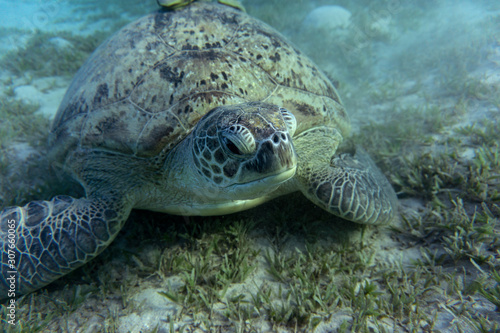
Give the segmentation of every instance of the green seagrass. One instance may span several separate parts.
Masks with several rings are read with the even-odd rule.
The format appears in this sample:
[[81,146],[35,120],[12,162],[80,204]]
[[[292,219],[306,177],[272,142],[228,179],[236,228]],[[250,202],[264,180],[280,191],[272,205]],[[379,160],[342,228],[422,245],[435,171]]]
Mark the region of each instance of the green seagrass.
[[[337,148],[349,132],[349,120],[333,85],[311,60],[271,27],[239,10],[217,3],[195,2],[176,10],[160,10],[129,24],[98,47],[78,72],[61,103],[50,133],[51,156],[55,163],[81,183],[87,196],[78,199],[67,196],[58,196],[49,201],[33,201],[22,207],[9,207],[0,212],[0,246],[2,250],[0,295],[7,295],[9,271],[8,250],[14,253],[18,296],[41,288],[92,259],[112,242],[134,208],[186,215],[204,215],[225,214],[247,209],[284,194],[300,190],[310,201],[333,214],[358,223],[371,224],[388,223],[395,216],[397,197],[386,179],[362,150],[350,153],[338,153]],[[15,249],[9,249],[8,230],[13,220],[15,225]]]

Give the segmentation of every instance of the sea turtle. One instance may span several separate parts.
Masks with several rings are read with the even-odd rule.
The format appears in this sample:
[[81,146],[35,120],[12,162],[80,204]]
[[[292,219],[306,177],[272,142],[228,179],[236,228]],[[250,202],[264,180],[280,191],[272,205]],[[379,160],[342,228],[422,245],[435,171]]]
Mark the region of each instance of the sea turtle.
[[126,26],[98,47],[78,72],[65,95],[53,123],[50,133],[51,158],[83,185],[86,197],[57,196],[48,201],[33,201],[22,207],[9,207],[0,212],[0,246],[2,250],[0,295],[5,296],[13,287],[19,296],[46,285],[94,258],[112,242],[134,208],[186,215],[211,215],[232,213],[253,207],[281,195],[299,190],[318,206],[342,218],[364,224],[381,224],[389,222],[395,216],[396,196],[387,180],[362,149],[338,153],[338,146],[349,133],[350,123],[336,90],[328,79],[311,60],[271,27],[239,10],[217,3],[196,2],[175,11],[161,9]]

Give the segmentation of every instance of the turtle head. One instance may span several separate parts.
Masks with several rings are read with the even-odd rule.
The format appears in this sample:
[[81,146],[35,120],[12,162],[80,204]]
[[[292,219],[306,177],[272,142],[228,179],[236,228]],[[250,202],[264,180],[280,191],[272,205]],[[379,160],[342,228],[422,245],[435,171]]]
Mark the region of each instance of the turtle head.
[[212,110],[201,119],[193,131],[193,137],[191,148],[193,164],[198,181],[205,186],[212,188],[212,193],[219,198],[236,200],[249,199],[260,197],[276,189],[280,184],[294,176],[296,169],[297,157],[291,140],[296,128],[296,120],[292,113],[283,108],[274,105],[257,102],[227,106],[221,106]]

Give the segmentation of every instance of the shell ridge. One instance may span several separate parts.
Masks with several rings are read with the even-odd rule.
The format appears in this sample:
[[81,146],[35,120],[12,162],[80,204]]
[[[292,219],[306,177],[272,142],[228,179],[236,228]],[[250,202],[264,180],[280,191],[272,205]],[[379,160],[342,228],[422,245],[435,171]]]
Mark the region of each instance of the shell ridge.
[[156,112],[152,112],[148,111],[145,109],[141,107],[136,103],[129,97],[128,98],[128,103],[130,103],[133,107],[137,109],[138,112],[141,112],[148,115],[152,115],[151,116],[156,114]]
[[254,66],[262,70],[268,77],[271,82],[275,85],[279,85],[279,84],[270,73],[261,66],[249,58],[244,55],[238,53],[234,51],[228,50],[228,51],[234,55],[235,55],[240,58],[244,58],[245,60],[249,62]]
[[145,72],[140,75],[140,79],[136,81],[136,82],[132,88],[131,88],[130,92],[126,98],[128,98],[131,103],[132,101],[131,97],[136,90],[139,87],[145,82],[145,78],[152,72],[158,68],[159,66],[163,65],[169,61],[173,56],[179,53],[179,52],[180,51],[176,50],[175,51],[156,63],[152,67],[148,68]]
[[171,56],[173,54],[179,51],[176,47],[173,46],[168,44],[163,38],[162,36],[155,32],[152,33],[160,40],[160,42],[163,44],[168,48],[172,50],[172,54],[169,56],[167,58]]
[[[303,92],[308,94],[313,95],[320,97],[324,97],[330,99],[336,103],[334,104],[341,105],[338,101],[333,98],[329,96],[327,96],[321,93],[312,92],[312,91],[298,87],[284,85],[278,83],[277,85],[281,86],[279,87],[287,88]],[[269,98],[271,96],[270,94]]]
[[165,111],[168,113],[172,115],[179,123],[183,129],[183,130],[187,132],[188,131],[190,131],[189,126],[185,126],[185,125],[176,114],[169,109],[169,110]]
[[264,102],[265,102],[274,95],[275,95],[278,90],[280,90],[280,89],[282,86],[278,84],[277,83],[273,91],[266,97],[261,101]]
[[[233,43],[235,39],[237,34],[241,31],[242,27],[243,27],[242,22],[239,22],[237,27],[238,28],[234,29],[233,35],[231,36],[229,40],[222,48],[224,50],[232,52],[226,48]],[[248,21],[246,17],[243,17],[245,18],[241,21]]]
[[[143,137],[143,134],[148,125],[151,121],[153,118],[154,117],[150,117],[144,125],[141,130],[135,142],[133,150],[134,150],[134,155],[138,156],[137,155],[138,150],[139,152],[139,146],[140,142]],[[139,109],[138,112],[140,112]]]

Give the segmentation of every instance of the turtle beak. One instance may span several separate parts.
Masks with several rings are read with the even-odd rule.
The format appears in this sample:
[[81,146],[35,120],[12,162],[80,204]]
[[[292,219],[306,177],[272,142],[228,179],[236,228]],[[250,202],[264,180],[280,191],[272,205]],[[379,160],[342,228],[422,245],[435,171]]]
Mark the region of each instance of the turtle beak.
[[296,169],[297,161],[297,156],[289,133],[278,131],[271,135],[271,137],[260,143],[254,156],[244,163],[243,168],[242,178],[251,179],[257,179],[289,172]]

